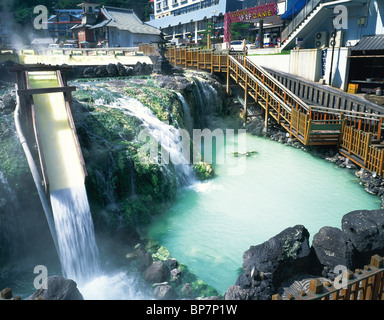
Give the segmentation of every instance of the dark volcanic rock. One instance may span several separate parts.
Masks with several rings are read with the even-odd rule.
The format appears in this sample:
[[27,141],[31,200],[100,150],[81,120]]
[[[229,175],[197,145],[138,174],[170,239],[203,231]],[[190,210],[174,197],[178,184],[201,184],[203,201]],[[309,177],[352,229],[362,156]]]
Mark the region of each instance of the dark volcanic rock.
[[146,281],[150,283],[159,283],[167,281],[169,277],[169,270],[165,264],[161,261],[156,261],[158,262],[153,263],[145,272],[144,276]]
[[336,267],[338,265],[342,265],[348,268],[352,268],[353,262],[353,253],[354,249],[351,241],[345,239],[344,234],[340,229],[332,227],[322,227],[318,233],[314,235],[312,245],[315,251],[317,257],[320,263],[324,266],[332,268]]
[[[353,211],[343,216],[342,221],[342,228],[345,238],[351,241],[361,258],[364,259],[375,253],[381,254],[384,250],[384,210],[356,210],[358,211]],[[364,263],[367,261],[360,261],[360,263]]]
[[118,69],[116,65],[111,63],[109,63],[106,67],[107,72],[109,77],[113,77],[118,76]]
[[123,64],[122,65],[119,61],[116,65],[119,77],[120,76],[126,76],[127,74],[126,69]]
[[58,276],[50,276],[43,285],[47,285],[47,289],[39,289],[29,297],[29,300],[43,299],[44,300],[84,300],[82,295],[77,288],[77,285],[75,281]]
[[97,77],[106,77],[108,76],[108,72],[106,66],[104,65],[100,65],[95,68],[95,73]]
[[[244,273],[239,276],[236,285],[247,292],[247,299],[265,300],[269,299],[281,282],[295,274],[305,271],[311,266],[311,251],[309,245],[309,232],[304,226],[298,225],[297,226],[286,229],[274,237],[259,245],[250,247],[243,255],[243,267]],[[239,291],[238,287],[231,287],[229,293],[227,290],[228,297],[245,297],[244,291]]]
[[96,68],[90,67],[86,67],[83,72],[83,77],[88,78],[92,78],[96,76],[95,69]]
[[224,296],[224,300],[249,300],[249,296],[248,291],[244,289],[237,285],[233,285],[228,289]]
[[153,292],[153,293],[155,297],[156,298],[160,300],[168,300],[176,298],[176,294],[173,288],[168,284],[164,284],[162,285],[156,286]]

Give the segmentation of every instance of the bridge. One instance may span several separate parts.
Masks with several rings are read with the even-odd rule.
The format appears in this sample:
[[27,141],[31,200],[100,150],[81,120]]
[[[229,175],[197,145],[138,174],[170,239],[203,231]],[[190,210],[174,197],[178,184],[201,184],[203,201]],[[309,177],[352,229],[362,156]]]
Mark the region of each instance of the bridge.
[[[282,75],[254,64],[246,55],[217,52],[213,50],[173,46],[168,49],[166,56],[173,65],[186,68],[198,69],[214,73],[220,73],[226,77],[226,89],[228,94],[233,86],[238,86],[243,89],[244,99],[242,116],[244,123],[261,113],[264,118],[266,128],[273,122],[279,125],[294,139],[306,146],[336,146],[341,154],[360,167],[384,177],[384,143],[382,135],[384,108],[378,105],[349,94],[327,87],[291,78],[288,74]],[[143,44],[138,49],[146,54],[155,54],[155,45]]]

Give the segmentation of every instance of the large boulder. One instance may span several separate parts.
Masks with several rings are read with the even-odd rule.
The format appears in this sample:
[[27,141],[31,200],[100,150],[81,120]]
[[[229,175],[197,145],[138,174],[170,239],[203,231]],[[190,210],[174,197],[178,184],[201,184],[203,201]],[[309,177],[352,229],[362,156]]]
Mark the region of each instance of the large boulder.
[[94,78],[96,76],[95,69],[94,67],[86,67],[83,72],[83,77],[88,78]]
[[106,66],[104,65],[100,65],[95,68],[95,72],[97,77],[106,77],[108,76],[108,72]]
[[[277,235],[262,244],[255,246],[251,246],[249,250],[245,251],[243,255],[243,266],[244,273],[239,276],[236,285],[243,289],[247,290],[249,299],[256,299],[265,300],[269,299],[281,282],[289,278],[294,274],[307,271],[311,265],[311,252],[309,244],[309,232],[303,225],[296,225],[295,227],[287,228]],[[229,296],[234,295],[230,291]],[[237,289],[233,287],[231,290]]]
[[109,77],[114,77],[118,76],[118,70],[116,65],[112,63],[110,63],[106,66],[107,72]]
[[149,267],[147,269],[144,276],[145,280],[150,283],[161,283],[167,281],[169,277],[169,270],[165,264],[160,260],[154,263]]
[[[47,278],[47,280],[43,283],[42,287],[34,292],[29,298],[29,300],[34,300],[38,299],[47,300],[84,300],[83,295],[78,291],[77,285],[75,281],[58,276],[52,276]],[[46,287],[46,289],[42,288]]]
[[316,255],[319,261],[322,265],[333,269],[338,265],[342,265],[348,268],[352,268],[353,264],[353,257],[354,249],[351,241],[346,239],[342,230],[332,227],[323,227],[314,235],[312,245],[314,249]]
[[356,210],[344,215],[342,219],[342,228],[345,238],[351,242],[357,251],[356,262],[358,264],[363,264],[368,263],[371,255],[376,254],[383,254],[384,250],[384,210]]
[[126,76],[127,74],[126,69],[123,64],[122,65],[119,61],[116,65],[119,77],[120,76]]

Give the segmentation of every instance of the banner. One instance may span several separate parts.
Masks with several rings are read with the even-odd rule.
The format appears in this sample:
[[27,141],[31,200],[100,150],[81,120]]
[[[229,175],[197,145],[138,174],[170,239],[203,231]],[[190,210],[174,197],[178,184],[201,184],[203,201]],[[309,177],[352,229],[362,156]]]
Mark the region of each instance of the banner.
[[263,19],[268,17],[277,15],[277,3],[270,3],[268,4],[259,6],[251,8],[244,9],[233,12],[226,13],[224,16],[224,42],[231,42],[231,24],[237,22],[248,22],[252,21],[256,19]]

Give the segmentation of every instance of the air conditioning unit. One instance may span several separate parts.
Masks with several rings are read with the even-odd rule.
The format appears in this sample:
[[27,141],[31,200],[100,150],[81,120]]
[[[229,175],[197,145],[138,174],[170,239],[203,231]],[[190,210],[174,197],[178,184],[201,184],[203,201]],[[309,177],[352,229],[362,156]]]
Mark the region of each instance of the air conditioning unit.
[[327,46],[328,40],[328,33],[325,31],[321,31],[323,32],[317,32],[315,35],[315,47],[319,49],[321,48],[325,48]]
[[329,47],[342,47],[343,39],[343,30],[335,30],[337,31],[332,31],[331,34],[329,45]]

